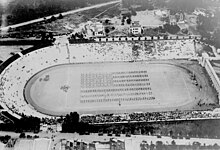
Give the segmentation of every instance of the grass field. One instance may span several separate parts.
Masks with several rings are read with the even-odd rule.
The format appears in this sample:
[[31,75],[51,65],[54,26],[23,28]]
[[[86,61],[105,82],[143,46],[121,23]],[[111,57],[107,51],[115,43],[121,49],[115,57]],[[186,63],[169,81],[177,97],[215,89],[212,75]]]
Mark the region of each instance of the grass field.
[[31,78],[24,89],[24,95],[26,100],[40,112],[52,115],[64,115],[69,112],[74,111],[81,113],[115,113],[141,111],[156,111],[182,109],[191,109],[200,99],[204,99],[208,97],[205,91],[207,86],[203,79],[198,79],[199,84],[203,87],[200,91],[197,85],[195,86],[190,78],[189,70],[177,65],[164,62],[135,62],[131,63],[125,62],[120,62],[118,63],[105,63],[83,64],[77,64],[61,65],[48,68],[38,73]]

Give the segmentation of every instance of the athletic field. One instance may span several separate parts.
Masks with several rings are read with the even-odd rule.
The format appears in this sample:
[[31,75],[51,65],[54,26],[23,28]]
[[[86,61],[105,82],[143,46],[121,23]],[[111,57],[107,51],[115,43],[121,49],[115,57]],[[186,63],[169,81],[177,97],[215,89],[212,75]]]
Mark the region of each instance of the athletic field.
[[167,63],[155,62],[120,62],[116,63],[104,63],[82,64],[73,64],[54,66],[41,71],[32,77],[27,83],[24,90],[24,95],[28,103],[30,103],[34,108],[43,113],[53,115],[64,115],[72,111],[76,111],[80,113],[113,113],[147,111],[151,111],[153,110],[158,111],[162,109],[175,109],[195,102],[195,100],[203,97],[204,91],[195,86],[190,78],[189,70],[177,65]]

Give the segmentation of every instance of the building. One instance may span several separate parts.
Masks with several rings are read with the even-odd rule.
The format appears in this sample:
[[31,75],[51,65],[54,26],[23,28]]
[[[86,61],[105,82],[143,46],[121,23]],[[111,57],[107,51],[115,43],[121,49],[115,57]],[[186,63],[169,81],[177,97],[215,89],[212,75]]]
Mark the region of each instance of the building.
[[102,23],[98,22],[94,23],[93,26],[94,30],[93,30],[95,38],[96,37],[105,36],[104,27]]
[[125,141],[123,140],[112,138],[111,137],[110,141],[103,142],[97,141],[96,141],[92,143],[91,143],[91,148],[89,149],[93,150],[91,149],[94,148],[94,146],[92,146],[93,143],[95,146],[95,149],[98,150],[125,150]]
[[130,29],[130,33],[134,35],[140,35],[142,32],[142,27],[139,23],[139,21],[135,21],[131,24]]
[[183,31],[188,30],[188,25],[186,23],[182,22],[178,22],[177,24],[182,32],[185,32]]
[[179,18],[178,22],[184,22],[184,14],[182,13],[179,14]]
[[48,125],[46,124],[40,124],[40,131],[46,132],[48,129]]
[[[96,150],[94,144],[92,144],[85,142],[81,140],[70,140],[62,139],[61,142],[60,150]],[[91,145],[91,149],[90,147]]]
[[177,24],[177,20],[176,15],[170,15],[169,18],[170,25],[176,25]]
[[110,141],[110,150],[125,150],[125,141],[124,140],[111,138]]
[[62,130],[62,124],[58,123],[56,126],[56,130],[57,132],[61,132]]
[[85,23],[84,30],[84,36],[85,38],[89,38],[93,37],[93,30],[91,28],[93,23],[91,22],[93,21],[88,21],[86,25]]
[[192,25],[197,25],[197,16],[193,14],[191,15],[187,15],[186,18],[187,22],[191,24]]
[[93,142],[95,145],[95,149],[98,150],[110,150],[110,142],[108,141],[109,142],[104,142],[97,141]]
[[198,8],[194,10],[193,14],[197,15],[198,16],[199,15],[206,16],[205,9],[203,9],[199,8],[198,10]]
[[89,21],[85,26],[85,32],[84,30],[85,36],[86,37],[101,37],[105,36],[104,25],[100,22],[95,22]]
[[170,11],[166,9],[160,10],[162,9],[159,9],[154,11],[154,15],[156,15],[160,17],[165,18],[169,16],[170,12]]
[[176,13],[169,14],[169,24],[172,25],[177,25],[179,23],[183,23],[181,24],[185,23],[185,17],[184,13],[180,12]]
[[84,141],[78,139],[76,140],[70,140],[62,139],[60,144],[60,150],[125,150],[125,140],[121,139],[123,140],[119,139],[112,138],[108,141],[94,141],[90,143],[88,143]]

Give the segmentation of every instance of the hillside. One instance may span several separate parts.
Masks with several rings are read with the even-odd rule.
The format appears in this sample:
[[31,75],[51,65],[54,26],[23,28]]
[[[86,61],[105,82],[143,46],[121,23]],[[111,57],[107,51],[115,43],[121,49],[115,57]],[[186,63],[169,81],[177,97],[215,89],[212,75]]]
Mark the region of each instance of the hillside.
[[9,2],[7,6],[6,5],[4,10],[3,8],[4,7],[0,5],[0,15],[2,16],[3,13],[7,14],[7,25],[9,25],[23,22],[39,18],[50,15],[67,11],[92,5],[108,2],[113,0],[65,0],[16,0]]

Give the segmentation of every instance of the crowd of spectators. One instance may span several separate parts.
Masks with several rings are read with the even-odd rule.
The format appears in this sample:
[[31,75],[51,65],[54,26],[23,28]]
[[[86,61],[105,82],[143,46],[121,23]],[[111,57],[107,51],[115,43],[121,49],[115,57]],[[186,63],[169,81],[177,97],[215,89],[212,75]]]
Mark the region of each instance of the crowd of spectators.
[[194,44],[193,40],[173,40],[165,41],[161,40],[163,41],[151,41],[150,43],[153,46],[149,47],[145,47],[149,44],[149,41],[141,42],[116,42],[112,43],[112,42],[103,43],[83,44],[73,45],[73,47],[77,47],[82,53],[83,55],[80,56],[78,51],[74,51],[72,52],[73,56],[71,56],[77,59],[75,61],[83,62],[86,61],[90,62],[105,61],[127,61],[157,59],[175,59],[182,58],[191,59],[196,57],[196,54],[194,48]]
[[[79,44],[57,43],[52,46],[35,50],[26,54],[25,50],[20,53],[18,58],[10,64],[2,71],[1,76],[1,86],[0,84],[1,91],[0,96],[1,98],[0,103],[6,108],[13,113],[19,114],[23,113],[27,115],[27,116],[31,115],[39,117],[50,117],[48,116],[36,111],[32,106],[26,102],[23,94],[25,85],[32,76],[38,72],[44,69],[55,65],[71,63],[82,63],[105,62],[129,61],[142,60],[146,60],[150,57],[160,56],[158,51],[165,45],[169,45],[167,49],[163,49],[163,52],[170,51],[174,50],[177,45],[179,45],[177,50],[184,51],[184,47],[187,45],[191,45],[190,49],[193,53],[194,50],[192,46],[193,45],[191,40],[180,41],[174,40],[168,41],[154,41],[155,47],[152,47],[153,51],[149,54],[146,54],[144,49],[141,46],[134,50],[133,48],[136,43],[132,42],[117,42],[95,43],[84,43]],[[134,51],[140,51],[138,57],[133,55]],[[160,59],[163,59],[162,55]],[[161,45],[160,47],[157,45]]]
[[[149,43],[150,42],[146,41],[143,48],[143,42],[136,42],[135,47],[137,47],[135,51],[137,51],[138,54],[137,57],[138,60],[157,59],[182,59],[186,58],[187,59],[191,58],[191,59],[196,57],[195,51],[194,48],[194,44],[193,40],[165,40],[161,40],[159,41],[153,41]],[[133,47],[134,49],[134,46]]]
[[166,58],[180,58],[187,57],[185,58],[191,57],[195,57],[194,44],[193,40],[178,40],[174,41],[165,41],[157,42],[155,48],[156,46],[157,51],[159,56],[162,56]]
[[[8,110],[8,111],[12,111],[12,113],[19,114],[23,113],[28,116],[32,115],[40,118],[45,117],[50,117],[48,116],[43,114],[39,112],[38,112],[27,103],[23,95],[23,92],[25,85],[30,78],[36,73],[43,69],[54,65],[59,64],[67,63],[69,61],[66,61],[66,56],[62,55],[61,51],[59,49],[52,46],[52,47],[43,48],[29,53],[20,57],[14,61],[1,73],[2,77],[1,92],[1,103],[3,103],[3,106],[7,106]],[[33,63],[33,61],[35,62],[37,63]]]
[[84,55],[80,57],[86,58],[92,62],[101,61],[126,61],[139,60],[160,59],[192,59],[196,57],[196,54],[194,48],[194,42],[191,38],[187,40],[171,40],[147,41],[141,42],[143,41],[125,42],[113,42],[115,43],[110,42],[104,43],[82,44],[76,45],[81,49],[79,50],[84,51]]
[[215,119],[220,118],[220,113],[213,113],[213,111],[170,111],[166,112],[141,112],[129,113],[117,114],[119,115],[114,114],[110,114],[86,115],[81,115],[81,121],[84,122],[92,124],[96,124],[115,123],[119,123],[138,122],[149,122],[166,121],[185,120],[191,120],[210,119]]

